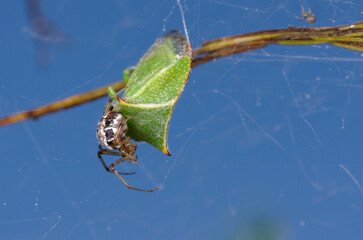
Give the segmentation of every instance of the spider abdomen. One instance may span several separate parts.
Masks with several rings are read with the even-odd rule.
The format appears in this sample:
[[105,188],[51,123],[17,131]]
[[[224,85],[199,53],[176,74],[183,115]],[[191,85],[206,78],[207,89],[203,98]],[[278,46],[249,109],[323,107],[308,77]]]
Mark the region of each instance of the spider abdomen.
[[109,111],[103,115],[102,119],[99,121],[98,126],[97,133],[97,137],[101,145],[102,145],[108,149],[113,150],[117,150],[121,148],[122,142],[126,137],[127,127],[126,120],[124,116],[120,113],[112,111]]

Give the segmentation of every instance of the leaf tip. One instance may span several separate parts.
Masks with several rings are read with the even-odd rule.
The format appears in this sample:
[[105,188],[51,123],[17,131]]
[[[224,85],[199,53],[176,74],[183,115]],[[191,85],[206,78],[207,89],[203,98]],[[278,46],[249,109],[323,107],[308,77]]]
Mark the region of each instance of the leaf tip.
[[164,149],[162,152],[169,156],[171,156],[171,154],[168,149]]

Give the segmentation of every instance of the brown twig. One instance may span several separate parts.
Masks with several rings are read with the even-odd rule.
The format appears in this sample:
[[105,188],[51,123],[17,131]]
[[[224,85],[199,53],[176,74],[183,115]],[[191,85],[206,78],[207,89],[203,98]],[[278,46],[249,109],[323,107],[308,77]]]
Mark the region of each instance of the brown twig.
[[[333,45],[358,51],[363,51],[363,21],[358,23],[335,27],[311,28],[294,28],[292,27],[285,29],[270,30],[244,34],[243,35],[231,36],[209,41],[203,43],[201,48],[192,50],[192,67],[220,58],[265,47],[271,44],[296,45],[321,44],[327,43]],[[89,102],[101,97],[107,95],[108,86],[112,86],[117,91],[125,87],[124,81],[120,81],[82,94],[76,95],[41,107],[33,110],[14,114],[4,118],[0,119],[0,125],[5,125],[25,120],[29,118],[35,119],[41,116]]]
[[63,110],[69,108],[88,102],[92,101],[104,96],[108,94],[107,90],[109,86],[112,86],[116,91],[120,90],[125,87],[125,83],[123,81],[119,81],[112,84],[90,91],[85,93],[72,96],[67,98],[38,108],[33,110],[13,114],[4,118],[0,119],[0,125],[5,125],[14,123],[25,120],[30,118],[35,119],[41,116],[52,113],[56,111]]

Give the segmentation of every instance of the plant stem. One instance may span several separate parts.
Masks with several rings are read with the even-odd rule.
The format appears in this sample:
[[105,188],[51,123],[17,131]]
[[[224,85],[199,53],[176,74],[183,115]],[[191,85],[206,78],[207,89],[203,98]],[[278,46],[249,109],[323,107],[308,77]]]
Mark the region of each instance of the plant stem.
[[[363,22],[356,23],[342,26],[332,27],[310,28],[305,27],[301,28],[296,28],[292,27],[284,29],[269,30],[233,36],[226,37],[209,41],[203,43],[201,47],[192,51],[192,67],[223,57],[257,49],[265,47],[271,44],[292,45],[330,44],[340,47],[346,48],[357,51],[363,51]],[[31,118],[35,119],[41,116],[72,107],[95,100],[106,95],[109,85],[117,92],[125,87],[124,81],[119,81],[85,93],[72,96],[67,98],[38,108],[33,110],[13,114],[4,118],[0,119],[0,126],[10,124]]]

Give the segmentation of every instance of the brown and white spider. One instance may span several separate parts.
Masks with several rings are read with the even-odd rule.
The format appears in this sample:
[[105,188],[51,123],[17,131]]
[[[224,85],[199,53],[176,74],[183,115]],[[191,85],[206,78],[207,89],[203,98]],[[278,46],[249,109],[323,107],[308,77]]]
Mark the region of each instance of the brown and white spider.
[[[156,188],[152,190],[148,190],[136,188],[133,187],[124,180],[120,175],[130,175],[135,173],[121,173],[115,170],[115,166],[125,161],[129,161],[130,163],[137,164],[137,155],[134,154],[137,148],[136,144],[130,142],[130,138],[126,137],[127,127],[127,122],[130,118],[125,118],[121,113],[114,111],[114,107],[112,104],[113,98],[110,98],[105,107],[105,110],[101,119],[98,124],[97,133],[97,137],[99,141],[100,145],[99,144],[100,151],[98,151],[98,156],[106,170],[115,174],[129,189],[147,192],[154,192],[160,188]],[[107,166],[102,157],[102,155],[107,155],[120,156],[121,158],[113,163],[109,166]],[[101,145],[107,148],[105,149],[102,148]],[[118,100],[121,97],[117,96]]]

